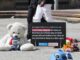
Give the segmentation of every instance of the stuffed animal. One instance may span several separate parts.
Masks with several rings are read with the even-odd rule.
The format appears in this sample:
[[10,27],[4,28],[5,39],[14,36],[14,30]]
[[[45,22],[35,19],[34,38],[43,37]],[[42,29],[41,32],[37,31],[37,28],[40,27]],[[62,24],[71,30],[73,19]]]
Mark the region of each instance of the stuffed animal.
[[[28,42],[27,38],[26,37],[27,33],[27,29],[26,26],[21,23],[17,22],[10,24],[7,26],[8,32],[0,41],[0,50],[22,50],[20,51],[29,50],[33,50],[34,49],[34,45]],[[26,34],[25,35],[25,33],[26,33]]]
[[63,52],[65,51],[63,51],[59,49],[60,50],[58,50],[54,53],[51,54],[50,59],[51,60],[67,60],[66,54]]
[[63,50],[66,51],[72,51],[72,46],[70,41],[67,41],[66,44],[63,45]]
[[64,51],[60,49],[58,50],[54,53],[51,54],[50,59],[51,60],[70,60],[68,59],[73,60],[72,56],[70,52],[64,52]]
[[74,52],[75,51],[79,51],[78,41],[79,40],[75,39],[74,38],[72,46]]
[[65,51],[72,51],[73,50],[72,45],[72,41],[73,39],[69,37],[67,37],[66,40],[66,44],[63,45],[62,49]]

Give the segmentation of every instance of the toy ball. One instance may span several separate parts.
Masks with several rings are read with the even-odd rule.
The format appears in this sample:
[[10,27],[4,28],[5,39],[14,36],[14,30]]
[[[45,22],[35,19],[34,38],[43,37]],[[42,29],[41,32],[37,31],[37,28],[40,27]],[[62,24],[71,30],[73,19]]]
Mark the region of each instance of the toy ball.
[[64,51],[59,49],[59,51],[58,49],[55,53],[51,54],[50,59],[51,60],[67,60],[66,53],[65,55]]

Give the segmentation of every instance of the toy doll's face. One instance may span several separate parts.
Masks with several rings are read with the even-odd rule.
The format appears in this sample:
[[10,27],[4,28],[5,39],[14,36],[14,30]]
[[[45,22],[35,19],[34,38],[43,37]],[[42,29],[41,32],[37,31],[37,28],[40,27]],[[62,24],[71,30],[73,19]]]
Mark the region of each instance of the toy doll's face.
[[19,26],[15,27],[12,27],[9,32],[11,33],[9,34],[13,37],[15,37],[20,38],[24,36],[25,31],[23,27]]
[[66,40],[66,44],[69,45],[72,43],[68,40]]

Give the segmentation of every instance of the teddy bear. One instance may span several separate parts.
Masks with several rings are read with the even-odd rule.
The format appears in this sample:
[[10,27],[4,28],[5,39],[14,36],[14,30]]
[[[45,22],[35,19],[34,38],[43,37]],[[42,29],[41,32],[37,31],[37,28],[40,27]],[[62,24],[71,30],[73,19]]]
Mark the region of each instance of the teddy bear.
[[26,37],[27,33],[27,29],[28,30],[26,26],[19,22],[13,22],[15,23],[8,24],[7,27],[8,33],[1,39],[0,40],[0,50],[3,51],[15,50],[19,50],[23,51],[32,50],[34,49],[34,45],[28,41]]

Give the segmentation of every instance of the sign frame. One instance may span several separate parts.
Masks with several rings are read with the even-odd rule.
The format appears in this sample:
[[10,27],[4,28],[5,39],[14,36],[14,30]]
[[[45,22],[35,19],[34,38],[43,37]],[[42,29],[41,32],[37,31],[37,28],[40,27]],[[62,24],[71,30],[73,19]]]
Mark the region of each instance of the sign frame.
[[[59,48],[63,46],[64,43],[65,45],[66,35],[66,23],[64,22],[50,22],[48,23],[32,23],[31,28],[31,38],[33,35],[33,28],[36,28],[34,26],[38,27],[43,26],[61,26],[61,31],[63,34],[64,35],[64,39],[62,40],[56,40],[58,39],[54,40],[56,39],[52,40],[46,40],[48,39],[44,40],[34,39],[32,37],[31,42],[31,43],[35,45],[35,46],[39,46],[39,42],[41,44],[41,42],[46,44],[42,44],[44,46],[48,46],[47,43],[59,43],[57,44],[59,45],[54,47],[59,47]],[[56,29],[56,28],[57,27],[53,28]],[[51,45],[50,44],[50,46],[51,46]]]

